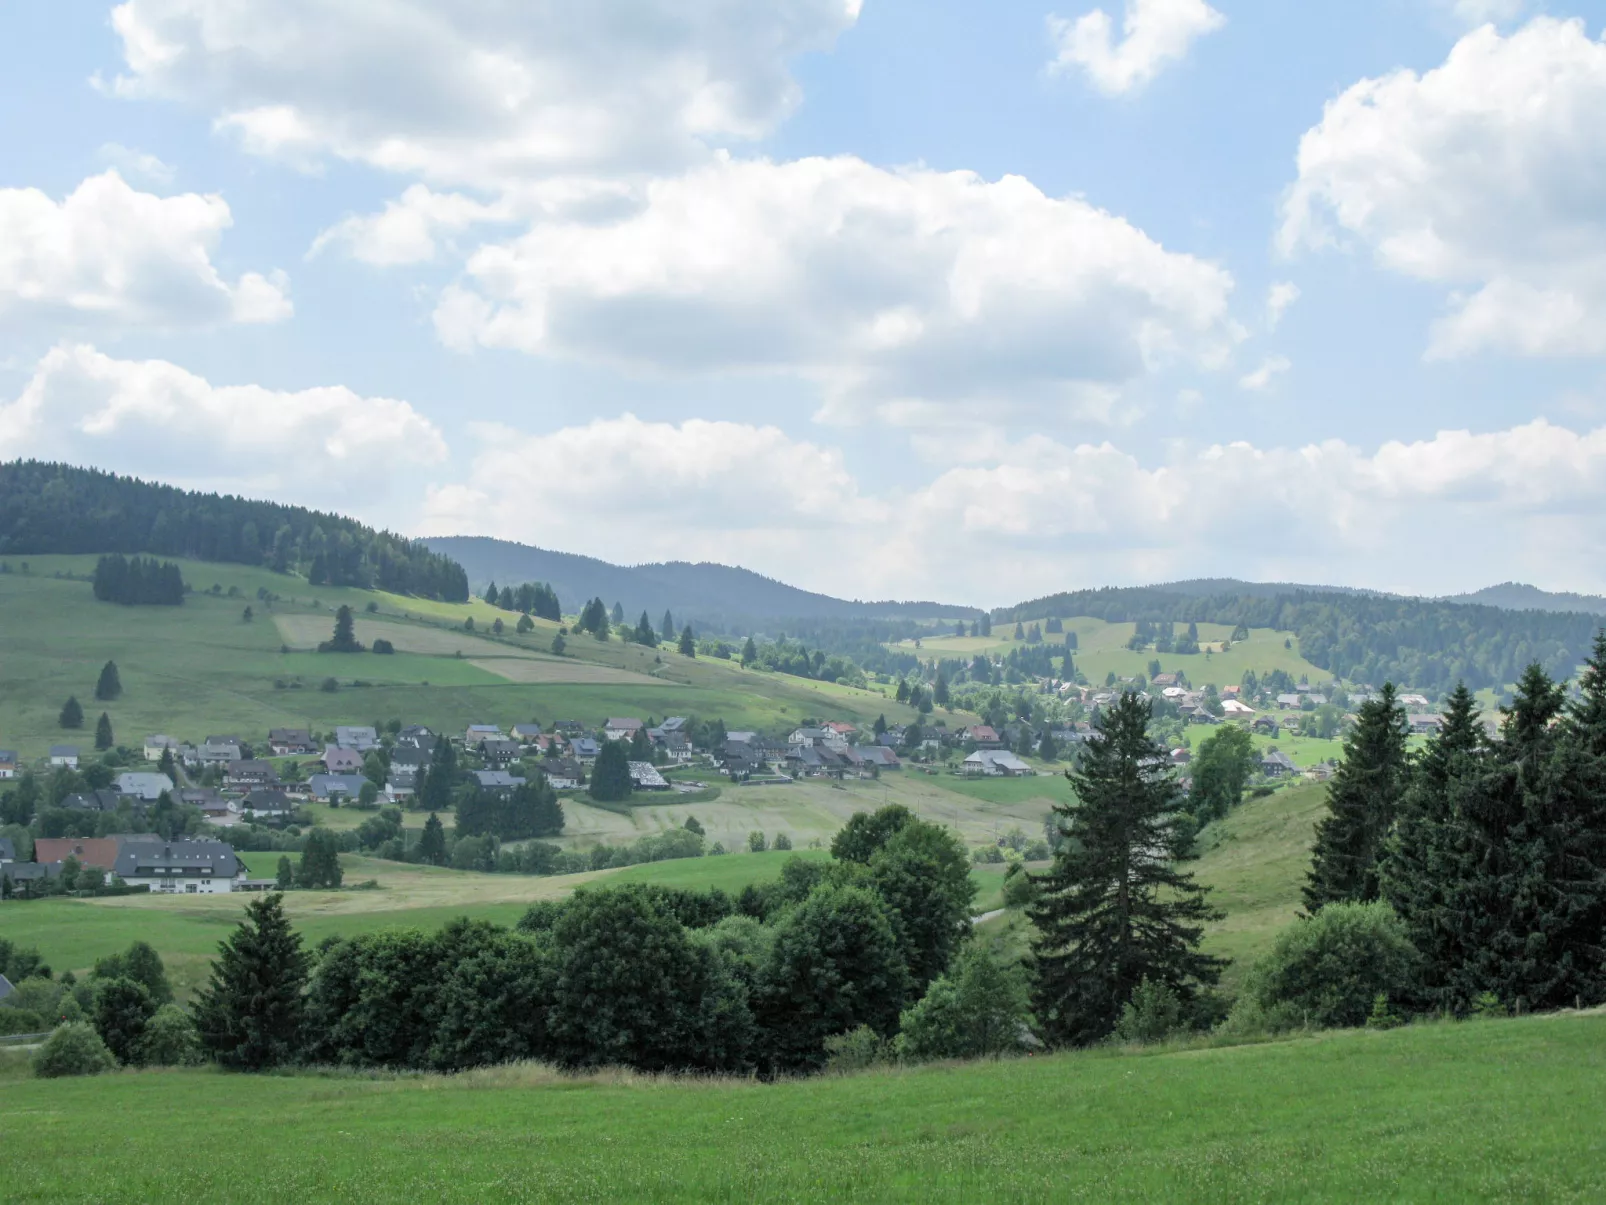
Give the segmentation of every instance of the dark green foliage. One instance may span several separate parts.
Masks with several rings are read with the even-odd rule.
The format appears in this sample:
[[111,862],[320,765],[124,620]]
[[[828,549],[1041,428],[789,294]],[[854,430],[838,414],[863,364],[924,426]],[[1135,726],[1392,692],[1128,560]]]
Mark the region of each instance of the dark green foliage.
[[95,740],[96,750],[103,751],[111,749],[114,745],[114,735],[108,713],[103,712],[97,722]]
[[576,631],[587,632],[597,635],[605,633],[609,624],[607,609],[600,598],[594,598],[582,608],[574,627]]
[[891,804],[871,813],[854,813],[844,827],[832,838],[831,853],[839,861],[867,864],[892,836],[915,818],[912,813],[903,805]]
[[1312,914],[1330,902],[1363,902],[1378,899],[1380,863],[1384,841],[1394,822],[1408,779],[1407,753],[1408,723],[1391,684],[1384,684],[1380,698],[1367,701],[1359,709],[1355,728],[1345,740],[1343,761],[1328,788],[1328,813],[1318,825],[1312,867],[1303,893],[1305,909]]
[[95,698],[99,701],[114,701],[120,697],[123,690],[118,670],[115,661],[108,661],[104,666],[99,676],[95,690]]
[[83,709],[75,697],[69,697],[59,713],[58,723],[61,728],[72,730],[81,729],[84,721]]
[[377,638],[372,642],[371,651],[377,655],[393,655],[395,651],[393,643],[387,639],[381,638]]
[[94,1001],[93,1020],[96,1031],[118,1062],[128,1064],[137,1062],[147,1023],[159,1007],[143,984],[128,978],[113,978],[97,983]]
[[1420,959],[1399,919],[1386,903],[1334,902],[1311,917],[1298,920],[1279,935],[1273,949],[1252,968],[1244,992],[1249,1008],[1257,1010],[1260,1023],[1272,1030],[1305,1024],[1321,1027],[1352,1027],[1364,1024],[1380,992],[1393,1002],[1412,1001],[1416,996]]
[[19,948],[10,940],[0,936],[0,974],[15,984],[34,977],[51,978],[51,968],[45,964],[37,948]]
[[455,748],[450,741],[443,737],[436,742],[431,755],[431,760],[421,783],[416,789],[416,801],[419,807],[435,813],[451,810],[458,783],[459,773]]
[[321,653],[359,653],[364,651],[364,646],[355,639],[353,614],[349,606],[341,605],[337,610],[333,635],[331,640],[320,643],[317,650]]
[[689,657],[696,657],[696,651],[695,638],[689,623],[681,631],[677,647],[680,654]]
[[780,919],[755,1006],[768,1043],[767,1060],[777,1070],[810,1070],[825,1065],[825,1038],[866,1025],[885,1037],[894,1034],[900,1013],[912,991],[908,971],[887,904],[873,891],[862,887],[822,886]]
[[443,866],[447,860],[444,827],[436,813],[432,811],[425,823],[421,837],[418,852],[420,861],[430,865]]
[[143,553],[264,566],[280,572],[304,572],[312,585],[357,586],[459,602],[468,600],[467,578],[459,564],[416,543],[335,515],[236,497],[190,492],[94,470],[31,461],[0,464],[0,554],[53,553]]
[[1151,1043],[1161,1041],[1183,1026],[1182,1000],[1168,984],[1144,978],[1138,985],[1124,1009],[1115,1029],[1115,1036],[1124,1042]]
[[[184,586],[178,565],[135,556],[130,559],[114,554],[99,558],[93,577],[93,593],[98,600],[127,605],[181,605],[184,600]],[[6,466],[0,466],[0,481],[3,477]]]
[[137,1055],[137,1062],[145,1066],[188,1066],[200,1063],[203,1057],[198,1034],[193,1021],[185,1011],[173,1004],[166,1004],[159,1007],[146,1024]]
[[292,889],[295,885],[295,870],[290,858],[287,854],[280,857],[277,864],[275,884],[280,891]]
[[296,872],[296,885],[303,889],[334,888],[341,886],[344,877],[339,858],[339,843],[332,831],[320,827],[314,829],[307,835]]
[[1200,824],[1223,818],[1241,802],[1243,790],[1256,764],[1256,755],[1250,735],[1238,725],[1227,724],[1201,743],[1192,761],[1193,783],[1189,807]]
[[603,741],[593,767],[589,789],[592,798],[601,802],[615,802],[628,799],[633,791],[629,770],[627,748],[623,742]]
[[506,841],[556,835],[562,831],[564,819],[561,805],[545,777],[539,775],[509,791],[466,790],[457,798],[455,831],[458,838],[489,834]]
[[970,944],[960,953],[953,970],[932,983],[923,998],[901,1014],[898,1053],[915,1060],[984,1057],[1020,1049],[1022,1028],[1030,1011],[1027,977],[1022,966],[1004,964],[979,944]]
[[39,1078],[51,1078],[99,1074],[116,1069],[116,1060],[92,1025],[84,1022],[73,1022],[57,1027],[33,1058],[33,1072]]
[[557,595],[550,586],[544,583],[526,583],[517,587],[509,586],[504,588],[496,599],[492,600],[487,591],[487,601],[505,610],[521,612],[521,620],[517,629],[522,632],[530,630],[534,625],[525,621],[530,615],[554,621],[561,621],[561,609]]
[[246,908],[246,918],[220,946],[219,958],[212,966],[210,981],[196,1002],[196,1020],[203,1045],[226,1067],[255,1070],[293,1061],[300,1048],[303,991],[309,961],[298,934],[292,930],[282,908],[282,896],[275,892],[252,901]]
[[646,611],[643,611],[638,621],[632,637],[635,642],[650,647],[655,647],[658,642],[658,638]]
[[172,1003],[174,996],[164,965],[157,951],[147,942],[135,941],[125,953],[105,956],[96,962],[90,975],[96,980],[129,979],[139,983],[145,988],[155,1005]]
[[969,877],[970,863],[967,849],[952,832],[915,818],[900,826],[869,859],[869,881],[892,909],[894,925],[915,992],[922,991],[929,982],[946,972],[958,947],[969,932],[975,886]]
[[1169,770],[1167,751],[1146,735],[1153,705],[1143,696],[1127,692],[1098,718],[1096,738],[1085,745],[1077,771],[1066,772],[1080,805],[1053,808],[1066,840],[1059,846],[1051,870],[1037,879],[1043,894],[1028,912],[1037,930],[1033,946],[1038,975],[1034,1011],[1049,1037],[1058,1044],[1085,1045],[1110,1035],[1137,986],[1146,978],[1171,988],[1186,1004],[1219,978],[1222,961],[1197,952],[1205,923],[1220,916],[1205,900],[1205,891],[1176,865],[1187,856],[1183,797]]

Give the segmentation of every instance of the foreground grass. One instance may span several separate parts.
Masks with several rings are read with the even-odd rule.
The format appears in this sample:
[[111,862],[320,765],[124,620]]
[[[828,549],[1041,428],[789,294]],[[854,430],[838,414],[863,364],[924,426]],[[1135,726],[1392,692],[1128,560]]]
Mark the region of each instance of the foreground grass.
[[[230,1077],[212,1071],[125,1073],[95,1080],[43,1081],[0,1095],[0,1179],[9,1201],[214,1199],[221,1201],[1014,1201],[1596,1201],[1606,1193],[1606,1017],[1572,1016],[1332,1034],[1259,1046],[1130,1054],[1116,1051],[781,1083],[651,1080],[616,1073],[572,1080],[530,1065],[444,1078]],[[225,1137],[228,1158],[173,1158],[200,1132]]]

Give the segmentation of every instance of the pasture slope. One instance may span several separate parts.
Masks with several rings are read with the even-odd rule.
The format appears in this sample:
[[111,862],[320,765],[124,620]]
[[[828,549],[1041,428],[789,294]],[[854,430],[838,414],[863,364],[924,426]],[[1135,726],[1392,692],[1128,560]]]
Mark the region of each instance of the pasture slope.
[[[242,1078],[215,1071],[122,1072],[96,1079],[0,1084],[0,1179],[8,1202],[216,1200],[222,1202],[551,1202],[1128,1201],[1247,1202],[1595,1202],[1606,1198],[1606,1016],[1579,1014],[1330,1033],[1257,1045],[1101,1051],[1001,1062],[942,1065],[786,1082],[654,1079],[612,1072],[571,1078],[535,1065],[515,1065],[454,1076],[302,1075]],[[0,1055],[0,1076],[21,1074],[20,1058]]]

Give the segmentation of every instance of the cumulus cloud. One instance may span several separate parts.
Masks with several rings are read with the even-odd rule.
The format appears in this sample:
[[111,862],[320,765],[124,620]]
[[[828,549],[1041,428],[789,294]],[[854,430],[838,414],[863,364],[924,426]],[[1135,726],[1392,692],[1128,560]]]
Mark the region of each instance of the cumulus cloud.
[[1252,391],[1263,391],[1269,388],[1275,378],[1287,372],[1292,366],[1291,361],[1284,356],[1270,356],[1263,360],[1259,367],[1241,377],[1239,381],[1240,387]]
[[1521,16],[1527,7],[1526,0],[1440,0],[1457,20],[1470,26],[1482,25],[1486,23],[1512,21]]
[[1291,282],[1278,282],[1269,287],[1266,309],[1267,328],[1272,331],[1276,330],[1287,311],[1301,297],[1301,290]]
[[170,185],[174,177],[174,169],[155,155],[124,146],[113,141],[102,145],[98,154],[103,162],[121,172],[124,176],[139,178],[158,185]]
[[988,182],[969,172],[885,171],[850,156],[783,162],[726,160],[650,184],[640,208],[615,221],[540,223],[514,242],[482,248],[469,259],[465,283],[448,291],[436,312],[436,328],[449,345],[507,347],[671,372],[782,371],[798,373],[825,386],[825,419],[929,422],[982,400],[1038,415],[1107,416],[1121,384],[1173,358],[1219,365],[1239,335],[1226,310],[1233,278],[1218,265],[1167,250],[1130,224],[1077,198],[1052,199],[1018,176]]
[[292,309],[283,275],[248,273],[232,283],[221,277],[212,260],[223,230],[233,224],[229,208],[220,196],[191,194],[163,197],[134,190],[115,169],[86,180],[59,203],[37,188],[0,189],[0,317],[17,320],[123,327],[201,327],[229,322],[262,323],[288,318]]
[[1183,60],[1196,39],[1222,28],[1227,19],[1203,0],[1126,0],[1121,38],[1115,36],[1112,18],[1102,9],[1096,9],[1072,21],[1052,14],[1046,20],[1056,54],[1049,67],[1054,73],[1080,69],[1098,90],[1110,96],[1140,90],[1168,65]]
[[282,501],[349,507],[365,514],[389,491],[399,469],[428,467],[444,461],[448,450],[439,430],[406,402],[359,395],[339,385],[287,392],[253,385],[218,386],[167,361],[116,360],[87,345],[60,345],[42,357],[17,399],[0,405],[0,445],[6,456],[57,459],[205,487],[266,494]]
[[1441,66],[1420,75],[1408,70],[1359,82],[1327,105],[1321,123],[1302,136],[1297,177],[1285,201],[1280,241],[1286,251],[1345,242],[1369,249],[1384,268],[1449,288],[1448,309],[1431,334],[1429,356],[1450,358],[1488,349],[1534,355],[1606,355],[1606,122],[1606,43],[1590,38],[1582,21],[1537,18],[1507,37],[1488,24],[1462,37]]
[[709,144],[762,137],[793,109],[800,95],[787,63],[801,52],[827,47],[856,21],[861,0],[535,0],[518,4],[472,4],[435,0],[128,0],[112,11],[127,70],[109,86],[120,95],[170,98],[202,109],[249,151],[311,165],[331,156],[413,176],[435,184],[492,186],[537,175],[662,169],[702,158]]
[[[425,528],[433,534],[485,533],[624,560],[703,559],[740,563],[776,577],[845,596],[936,597],[997,605],[1066,588],[1232,573],[1270,580],[1338,581],[1426,591],[1455,591],[1497,576],[1549,577],[1559,556],[1597,576],[1579,586],[1606,587],[1599,553],[1606,549],[1606,428],[1580,433],[1541,420],[1496,432],[1445,431],[1416,442],[1390,442],[1370,452],[1337,439],[1294,448],[1260,448],[1245,442],[1184,448],[1150,464],[1109,442],[1070,444],[1044,436],[990,443],[977,458],[939,469],[927,482],[904,490],[866,486],[848,468],[841,451],[767,426],[725,422],[650,423],[627,415],[538,435],[485,426],[465,484],[430,491]],[[602,546],[594,533],[550,522],[561,512],[597,515],[608,534]]]

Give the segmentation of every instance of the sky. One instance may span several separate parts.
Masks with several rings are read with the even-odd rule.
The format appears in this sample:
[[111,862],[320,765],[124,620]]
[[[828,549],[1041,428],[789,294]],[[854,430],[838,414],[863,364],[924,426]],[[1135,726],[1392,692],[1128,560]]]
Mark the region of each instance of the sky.
[[1222,575],[1446,595],[1510,579],[1598,594],[1606,584],[1606,0],[989,0],[130,0],[0,5],[0,458],[38,457],[339,511],[411,535],[484,534],[617,561],[718,560],[836,595],[1002,605],[1060,590]]

